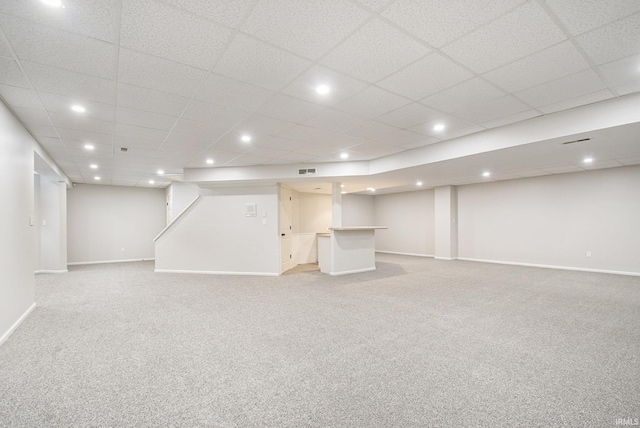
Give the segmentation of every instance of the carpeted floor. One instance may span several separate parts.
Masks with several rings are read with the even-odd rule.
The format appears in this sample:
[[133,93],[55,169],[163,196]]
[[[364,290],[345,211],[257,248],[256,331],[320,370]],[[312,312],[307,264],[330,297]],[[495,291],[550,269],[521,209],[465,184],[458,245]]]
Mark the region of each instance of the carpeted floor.
[[153,262],[80,266],[63,275],[37,275],[37,308],[0,349],[0,425],[15,427],[117,427],[121,426],[302,427],[545,426],[614,427],[618,418],[640,418],[640,277],[634,277],[408,257],[380,254],[376,272],[334,277],[304,268],[280,277],[219,276],[153,273]]

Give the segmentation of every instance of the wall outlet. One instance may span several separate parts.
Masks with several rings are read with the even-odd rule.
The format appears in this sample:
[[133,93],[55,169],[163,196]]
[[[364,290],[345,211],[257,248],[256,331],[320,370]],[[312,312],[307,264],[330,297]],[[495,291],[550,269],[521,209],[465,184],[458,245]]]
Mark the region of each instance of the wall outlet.
[[592,254],[591,251],[587,251],[586,253],[586,257],[591,257]]

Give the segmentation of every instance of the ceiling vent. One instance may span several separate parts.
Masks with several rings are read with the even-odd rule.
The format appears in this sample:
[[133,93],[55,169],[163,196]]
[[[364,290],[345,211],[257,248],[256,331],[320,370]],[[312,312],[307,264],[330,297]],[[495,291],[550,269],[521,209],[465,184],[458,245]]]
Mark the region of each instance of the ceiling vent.
[[589,138],[584,138],[582,139],[574,140],[561,143],[563,144],[561,145],[565,145],[577,143],[581,142],[588,141],[591,139]]
[[298,171],[298,175],[315,175],[316,173],[316,169],[314,168],[310,168],[306,169],[299,169]]
[[120,153],[121,152],[125,153],[128,152],[129,149],[125,147],[121,147],[120,149]]

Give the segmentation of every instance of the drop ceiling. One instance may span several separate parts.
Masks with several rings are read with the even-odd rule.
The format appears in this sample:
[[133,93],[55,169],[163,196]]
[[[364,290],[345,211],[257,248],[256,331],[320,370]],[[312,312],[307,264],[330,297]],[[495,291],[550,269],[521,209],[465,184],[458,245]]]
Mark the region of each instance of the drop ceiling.
[[[566,110],[640,92],[640,2],[627,0],[505,0],[486,2],[467,0],[256,1],[138,0],[62,0],[63,7],[50,7],[40,0],[3,0],[0,4],[0,96],[73,182],[94,183],[133,186],[164,187],[185,169],[342,162],[340,155],[347,152],[349,161],[366,161],[393,155]],[[553,164],[518,162],[518,157],[535,156],[520,147],[504,157],[495,151],[476,158],[494,170],[493,180],[582,170],[581,159],[565,158]],[[481,181],[466,168],[429,168],[432,183],[459,184]],[[640,163],[640,144],[633,139],[625,144],[624,160],[603,152],[613,166]],[[375,185],[397,191],[410,189],[414,170],[405,176],[387,174]],[[591,145],[605,152],[611,135],[601,134]],[[330,86],[330,93],[321,96],[314,90],[320,83]],[[87,110],[80,114],[71,110],[71,105],[81,105]],[[435,124],[445,124],[443,131],[434,131]],[[242,135],[251,135],[251,142],[240,141]],[[83,148],[89,143],[96,148],[91,152]]]

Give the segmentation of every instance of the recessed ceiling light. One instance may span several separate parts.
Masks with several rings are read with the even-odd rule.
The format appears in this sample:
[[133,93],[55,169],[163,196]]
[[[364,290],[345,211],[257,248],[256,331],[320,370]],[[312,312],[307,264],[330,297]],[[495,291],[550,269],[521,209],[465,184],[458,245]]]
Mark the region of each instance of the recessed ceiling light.
[[343,184],[342,183],[340,187],[343,188],[346,186]]
[[98,165],[96,164],[90,164],[90,168],[93,169],[97,169],[98,167]]
[[347,194],[347,192],[346,191],[342,191],[341,194]]
[[487,172],[483,172],[482,176],[484,177],[488,177],[492,174],[490,172],[486,171]]
[[329,93],[331,89],[330,88],[329,86],[325,84],[321,84],[316,87],[316,92],[321,95],[325,95]]
[[94,179],[95,180],[99,181],[101,178],[100,176],[95,176]]
[[95,148],[95,146],[91,144],[85,144],[84,147],[85,149],[90,150],[94,150]]
[[62,7],[62,3],[61,0],[41,0],[41,2],[48,6],[53,7]]
[[79,105],[74,105],[70,108],[74,111],[78,113],[84,113],[86,110],[83,106]]
[[158,170],[157,173],[159,175],[164,175],[165,171],[163,170]]
[[420,181],[419,181],[417,182],[416,183],[417,186],[421,186],[424,184]]
[[153,184],[156,182],[153,180],[149,180],[149,184]]
[[347,159],[349,156],[349,154],[347,153],[341,153],[340,158],[343,159]]
[[250,142],[251,140],[251,136],[247,135],[242,135],[241,140],[244,142]]
[[206,163],[211,165],[212,163],[213,165],[214,161],[213,159],[208,159],[207,158]]
[[594,159],[592,158],[586,158],[582,161],[585,163],[592,163]]
[[367,190],[371,192],[375,192],[377,190],[374,188],[367,188]]
[[433,128],[433,130],[437,131],[441,131],[444,130],[445,126],[444,124],[436,124]]

